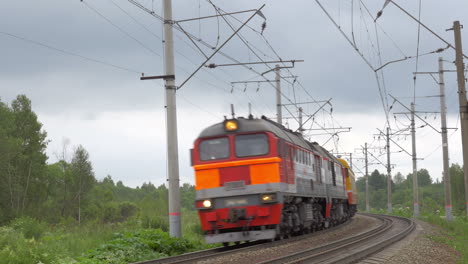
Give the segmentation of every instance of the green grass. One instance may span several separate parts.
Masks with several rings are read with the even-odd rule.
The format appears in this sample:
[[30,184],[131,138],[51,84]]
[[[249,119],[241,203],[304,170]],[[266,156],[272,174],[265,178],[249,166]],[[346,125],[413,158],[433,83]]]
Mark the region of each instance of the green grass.
[[440,243],[446,244],[450,246],[462,254],[459,263],[468,263],[468,217],[455,217],[455,220],[451,222],[447,221],[443,218],[437,215],[423,215],[420,219],[440,227],[444,230],[444,234],[440,236],[430,236],[431,239]]
[[[125,231],[136,230],[138,227],[131,223],[106,225],[89,224],[80,226],[46,226],[42,232],[32,237],[29,236],[27,230],[36,228],[29,227],[34,224],[28,223],[27,228],[16,228],[14,224],[7,226],[0,227],[0,258],[3,263],[15,264],[42,263],[46,264],[63,263],[76,263],[73,259],[90,249],[98,246],[112,239],[115,233]],[[37,225],[45,225],[41,223]]]
[[[10,264],[35,264],[39,263],[48,264],[102,264],[107,263],[118,264],[169,256],[216,246],[205,244],[196,211],[184,211],[182,215],[182,225],[183,239],[171,238],[168,233],[162,230],[153,228],[145,228],[141,220],[135,219],[122,223],[113,224],[89,223],[78,226],[75,222],[65,222],[56,226],[50,226],[29,218],[17,219],[7,226],[0,227],[0,262]],[[166,218],[158,221],[167,221]]]

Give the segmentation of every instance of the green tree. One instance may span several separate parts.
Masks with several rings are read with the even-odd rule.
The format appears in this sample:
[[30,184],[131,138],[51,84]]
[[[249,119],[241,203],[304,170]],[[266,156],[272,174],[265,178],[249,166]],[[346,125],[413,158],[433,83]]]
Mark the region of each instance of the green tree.
[[[431,185],[432,183],[432,179],[429,173],[426,169],[421,169],[417,172],[418,178],[418,183],[419,187]],[[411,173],[407,175],[407,178],[405,182],[403,183],[410,187],[412,187],[412,173]]]
[[39,205],[44,202],[46,195],[46,162],[47,158],[45,151],[47,145],[46,134],[31,107],[31,101],[24,95],[18,95],[16,99],[12,101],[11,108],[0,102],[0,172],[0,179],[2,195],[2,202],[0,205],[4,214],[2,221],[10,219],[13,217],[29,214],[40,215]]
[[195,208],[195,190],[194,186],[188,183],[184,183],[180,188],[181,200],[181,205],[182,207],[190,210],[194,210]]
[[403,183],[405,179],[404,179],[403,175],[399,172],[396,174],[395,174],[393,178],[394,178],[394,183],[397,185]]
[[[357,178],[356,183],[356,187],[359,192],[365,192],[365,176]],[[362,200],[361,198],[360,200]]]
[[432,179],[429,173],[426,169],[421,169],[417,172],[418,176],[418,182],[419,186],[427,186],[432,184]]
[[11,109],[7,105],[0,101],[0,211],[3,211],[0,215],[0,223],[5,222],[14,217],[14,213],[13,210],[15,206],[14,201],[13,190],[15,181],[14,176],[15,168],[13,164],[13,158],[20,153],[20,147],[19,140],[13,137],[15,128],[14,121],[14,115]]
[[91,162],[89,160],[89,155],[87,151],[80,145],[75,149],[71,163],[72,181],[72,190],[75,195],[74,199],[77,200],[77,207],[78,213],[77,217],[78,221],[78,224],[81,224],[81,204],[82,200],[91,189],[96,181],[93,170]]
[[453,203],[454,211],[462,212],[465,208],[465,199],[464,180],[464,176],[463,167],[462,167],[458,164],[453,164],[450,168],[450,172],[451,182]]
[[387,185],[386,181],[386,177],[384,174],[380,174],[378,170],[377,169],[373,171],[369,177],[369,186],[375,190],[384,189],[386,189],[386,185]]

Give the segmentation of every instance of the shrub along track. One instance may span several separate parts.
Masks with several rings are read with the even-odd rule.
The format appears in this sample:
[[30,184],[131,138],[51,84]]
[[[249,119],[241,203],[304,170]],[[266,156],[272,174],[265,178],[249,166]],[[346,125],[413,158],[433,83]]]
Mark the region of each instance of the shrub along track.
[[199,261],[208,261],[228,255],[239,254],[249,251],[259,252],[258,259],[251,261],[266,263],[350,263],[368,256],[401,239],[410,233],[414,229],[415,225],[413,221],[405,218],[398,217],[367,214],[362,215],[378,219],[380,220],[380,224],[376,227],[358,234],[350,236],[346,238],[297,252],[292,253],[288,252],[284,255],[278,258],[271,258],[271,256],[262,256],[261,251],[267,248],[272,248],[289,243],[307,239],[311,237],[337,230],[355,220],[348,221],[344,224],[308,235],[305,235],[284,240],[267,243],[256,242],[246,243],[234,246],[206,250],[194,252],[172,257],[148,261],[138,262],[138,264],[173,263],[193,263]]

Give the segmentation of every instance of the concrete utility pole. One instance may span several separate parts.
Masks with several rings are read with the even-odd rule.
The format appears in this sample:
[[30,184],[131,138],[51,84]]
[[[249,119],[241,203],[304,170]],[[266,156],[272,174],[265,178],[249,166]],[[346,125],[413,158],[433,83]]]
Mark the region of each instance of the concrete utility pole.
[[443,60],[440,56],[438,60],[439,70],[439,79],[440,95],[441,117],[441,126],[443,158],[443,167],[444,169],[443,174],[445,197],[445,206],[446,220],[453,221],[452,210],[451,188],[451,184],[449,166],[448,138],[447,135],[446,109],[445,88],[444,77]]
[[455,38],[456,61],[457,72],[458,88],[460,113],[461,129],[463,152],[464,183],[466,203],[466,213],[468,216],[468,104],[466,95],[466,91],[464,71],[463,52],[462,45],[461,34],[460,30],[461,26],[459,21],[454,21],[453,27]]
[[418,188],[417,167],[416,145],[415,124],[415,110],[414,103],[411,103],[411,124],[412,146],[412,150],[413,172],[413,176],[412,174],[413,181],[413,201],[414,209],[413,216],[415,217],[419,217],[419,199]]
[[276,95],[277,113],[277,122],[278,124],[282,124],[282,112],[281,93],[281,84],[280,79],[281,81],[280,70],[280,65],[276,64],[278,65],[275,65],[275,71],[276,77],[275,75],[276,89]]
[[299,133],[301,133],[302,135],[303,131],[303,108],[301,107],[299,107],[299,118],[298,116],[299,124],[299,130],[298,128]]
[[390,136],[389,127],[387,127],[387,135],[386,133],[387,139],[387,146],[386,144],[387,152],[387,193],[388,209],[388,213],[392,213],[392,197],[391,178],[391,172],[390,153]]
[[[181,227],[179,181],[178,150],[177,125],[176,100],[176,96],[175,77],[173,78],[165,78],[165,93],[166,109],[167,135],[167,154],[169,190],[169,217],[170,235],[173,237],[181,237]],[[164,69],[166,76],[175,76],[173,31],[172,26],[173,22],[172,17],[172,5],[171,0],[164,0]]]
[[368,177],[368,152],[367,143],[365,143],[365,150],[364,148],[365,156],[365,181],[366,187],[365,185],[366,193],[366,212],[368,212],[370,211],[369,202],[369,194]]

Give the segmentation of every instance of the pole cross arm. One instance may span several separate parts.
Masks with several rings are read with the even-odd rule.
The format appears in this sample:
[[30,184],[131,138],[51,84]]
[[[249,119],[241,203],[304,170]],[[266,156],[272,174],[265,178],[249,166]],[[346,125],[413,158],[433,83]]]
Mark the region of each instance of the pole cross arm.
[[[416,114],[413,115],[415,116],[422,121],[427,125],[432,128],[432,129],[438,133],[442,133],[440,131],[435,128],[430,124],[422,118],[420,117]],[[406,109],[410,111],[411,113],[411,109],[410,109],[406,106],[393,96],[390,94],[388,95],[391,97],[402,106]]]
[[335,131],[338,132],[351,132],[349,131],[353,128],[351,127],[344,127],[328,128],[324,127],[324,128],[306,129],[303,130],[306,130],[310,131],[325,130],[347,130],[345,131]]
[[259,83],[272,82],[276,82],[273,80],[265,80],[261,81],[239,81],[231,82],[231,84],[237,84],[242,83],[240,84],[255,83]]
[[[330,99],[326,101],[311,115],[310,116],[304,123],[303,121],[303,124],[307,123],[311,118],[315,116],[315,114],[319,112],[325,105],[329,104],[331,105],[330,101],[333,99],[331,97]],[[326,130],[325,128],[324,130]]]
[[237,30],[233,32],[230,37],[225,40],[210,56],[208,56],[204,62],[176,89],[178,89],[182,88],[203,66],[221,50],[237,33],[262,9],[264,8],[265,4],[264,4],[240,26]]
[[[402,147],[395,141],[391,138],[389,138],[390,140],[391,141],[397,146],[404,152],[410,156],[412,156],[412,154],[411,154]],[[379,128],[378,131],[382,134],[380,135],[384,135],[385,137],[385,135]]]
[[252,10],[247,10],[234,12],[222,14],[220,14],[208,16],[193,18],[189,19],[177,20],[176,23],[187,22],[189,21],[200,20],[211,18],[212,18],[229,15],[239,14],[249,12],[258,11],[255,9],[250,9]]
[[[270,61],[250,62],[243,62],[227,64],[215,64],[213,63],[205,65],[205,67],[210,68],[222,67],[229,66],[251,65],[259,64],[278,63],[292,63],[293,66],[295,62],[304,62],[304,60],[277,60],[275,61]],[[284,66],[279,68],[290,68],[290,66]],[[268,71],[269,72],[272,70]]]
[[370,152],[367,152],[377,161],[379,162],[377,163],[385,167],[386,168],[388,168],[387,165],[386,165],[382,162],[374,155]]
[[163,80],[170,79],[175,79],[175,75],[162,75],[160,76],[144,76],[140,77],[140,80],[144,80],[161,79],[165,79]]

